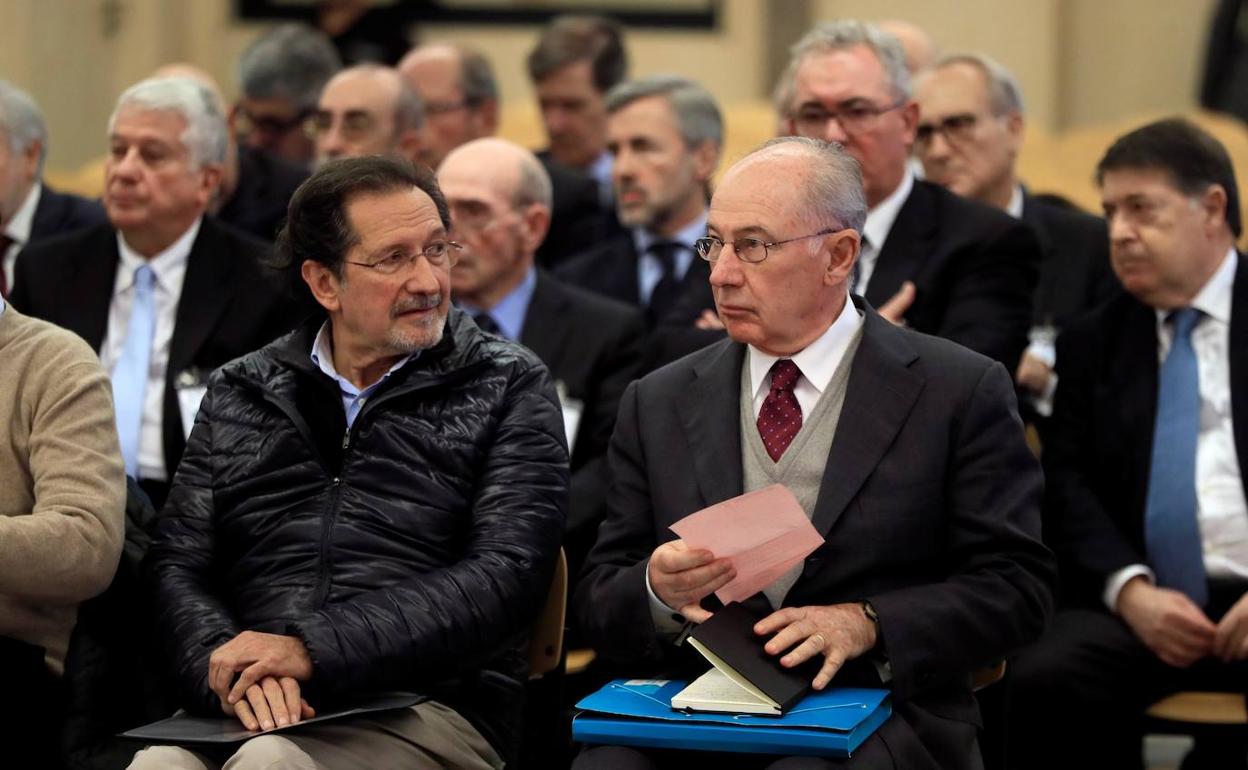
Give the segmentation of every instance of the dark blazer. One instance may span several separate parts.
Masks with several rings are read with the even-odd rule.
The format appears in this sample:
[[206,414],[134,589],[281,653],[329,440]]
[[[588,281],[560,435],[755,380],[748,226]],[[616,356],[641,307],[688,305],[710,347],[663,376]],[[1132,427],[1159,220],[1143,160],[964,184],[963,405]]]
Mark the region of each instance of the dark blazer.
[[[164,451],[168,476],[172,479],[185,445],[175,385],[179,375],[188,371],[202,375],[243,354],[256,350],[293,326],[292,308],[280,285],[263,271],[260,261],[267,253],[267,245],[205,216],[190,253],[170,345],[163,413]],[[119,256],[115,230],[107,224],[30,246],[22,251],[17,262],[15,288],[10,300],[22,312],[57,324],[82,336],[97,352],[105,342]]]
[[295,191],[309,175],[309,171],[258,151],[239,145],[239,176],[234,192],[217,213],[218,220],[268,242],[274,241],[280,227],[284,224],[289,202]]
[[539,269],[536,286],[526,314],[520,342],[534,352],[549,369],[554,380],[563,384],[568,397],[581,401],[584,407],[571,458],[570,506],[565,528],[565,546],[573,576],[582,562],[605,515],[607,478],[606,453],[623,391],[639,373],[645,329],[643,315],[636,309],[567,284]]
[[[1158,388],[1158,344],[1155,311],[1124,292],[1058,337],[1056,370],[1059,376],[1053,413],[1043,455],[1047,482],[1045,509],[1046,540],[1060,556],[1063,598],[1072,603],[1103,607],[1101,593],[1110,574],[1130,564],[1145,563],[1144,519]],[[1241,254],[1234,283],[1229,344],[1229,370],[1236,451],[1241,469],[1248,468],[1248,393],[1248,260]],[[1248,495],[1248,474],[1240,474]]]
[[551,268],[596,246],[608,233],[608,220],[614,220],[614,213],[606,211],[600,201],[598,184],[585,174],[554,161],[545,150],[536,154],[549,175],[552,185],[551,223],[547,236],[536,253],[536,261],[541,266]]
[[[900,767],[970,768],[979,714],[968,685],[971,670],[998,660],[1038,637],[1051,610],[1052,557],[1040,540],[1041,473],[1025,442],[1008,373],[988,359],[942,340],[894,327],[856,298],[866,320],[812,522],[827,541],[806,559],[804,571],[785,601],[794,606],[870,600],[878,612],[883,649],[891,664],[896,714],[879,732]],[[573,604],[588,639],[602,657],[637,670],[671,664],[673,651],[655,632],[644,582],[649,557],[656,546],[675,537],[668,527],[681,517],[744,491],[738,391],[746,347],[726,339],[646,376],[625,392],[609,456],[611,470],[610,509]]]
[[883,306],[908,279],[916,283],[917,297],[904,318],[912,329],[952,340],[1003,363],[1013,373],[1028,342],[1033,292],[1041,252],[1034,232],[1008,214],[960,197],[939,186],[917,179],[884,243],[863,296],[875,307]]
[[47,185],[43,184],[40,198],[33,217],[28,245],[53,237],[70,233],[107,222],[107,217],[103,206],[97,201],[70,194],[57,192]]
[[1022,220],[1032,227],[1039,240],[1042,255],[1033,306],[1033,325],[1061,329],[1122,290],[1110,266],[1108,230],[1104,220],[1075,209],[1069,209],[1039,200],[1024,191]]
[[[563,280],[604,296],[635,306],[641,305],[638,271],[639,255],[631,232],[621,232],[591,250],[567,262],[556,269],[556,275]],[[715,308],[709,282],[709,264],[695,256],[681,280],[681,297],[674,303],[668,316],[656,319],[647,314],[651,326],[668,323],[692,324],[703,308]]]

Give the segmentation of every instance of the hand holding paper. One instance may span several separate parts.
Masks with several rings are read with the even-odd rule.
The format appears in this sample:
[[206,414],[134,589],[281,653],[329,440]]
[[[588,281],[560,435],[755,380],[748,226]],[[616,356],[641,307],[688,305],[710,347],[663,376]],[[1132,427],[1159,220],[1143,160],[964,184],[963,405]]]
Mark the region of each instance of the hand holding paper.
[[702,622],[710,614],[700,608],[699,601],[736,577],[736,573],[731,562],[726,559],[716,559],[712,553],[703,549],[690,549],[684,542],[677,540],[660,545],[651,556],[648,567],[650,586],[661,601],[682,613],[689,621]]
[[761,590],[804,559],[824,542],[807,517],[792,492],[781,485],[773,485],[700,510],[678,521],[670,528],[683,539],[685,548],[693,551],[707,550],[718,560],[727,558],[735,569],[735,577],[714,592],[724,604],[745,599]]

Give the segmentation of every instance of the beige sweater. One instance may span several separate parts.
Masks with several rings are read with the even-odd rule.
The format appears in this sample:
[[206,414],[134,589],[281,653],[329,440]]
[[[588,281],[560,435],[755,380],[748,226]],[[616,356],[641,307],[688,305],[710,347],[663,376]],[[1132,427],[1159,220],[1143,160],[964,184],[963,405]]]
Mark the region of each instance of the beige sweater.
[[115,425],[110,382],[97,357],[81,338],[53,325],[21,315],[10,305],[0,313],[0,634],[45,648],[50,669],[60,672],[79,603],[108,587],[119,561],[124,532],[125,478]]

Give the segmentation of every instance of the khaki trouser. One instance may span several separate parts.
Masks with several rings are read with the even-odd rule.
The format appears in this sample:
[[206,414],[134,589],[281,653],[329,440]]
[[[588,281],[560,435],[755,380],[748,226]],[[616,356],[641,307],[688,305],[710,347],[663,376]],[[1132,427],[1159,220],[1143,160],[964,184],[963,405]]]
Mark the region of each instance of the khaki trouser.
[[356,768],[438,770],[449,768],[469,770],[502,770],[503,761],[490,745],[468,721],[447,706],[430,700],[398,711],[376,713],[259,736],[246,741],[231,756],[220,754],[213,758],[212,750],[193,751],[177,746],[151,746],[137,753],[129,767],[135,770],[248,770],[252,768],[291,768],[299,770],[347,770]]

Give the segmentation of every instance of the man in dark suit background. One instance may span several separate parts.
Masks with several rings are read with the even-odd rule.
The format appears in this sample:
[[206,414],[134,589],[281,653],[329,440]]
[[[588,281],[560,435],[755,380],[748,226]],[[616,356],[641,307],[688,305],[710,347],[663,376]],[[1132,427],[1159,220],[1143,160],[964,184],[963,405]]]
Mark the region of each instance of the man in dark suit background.
[[550,369],[563,403],[571,455],[572,482],[564,542],[571,576],[577,575],[606,511],[606,448],[614,425],[620,397],[638,372],[644,329],[641,313],[634,308],[568,285],[534,266],[534,254],[545,233],[550,216],[550,183],[541,164],[529,151],[502,139],[478,139],[451,151],[438,171],[438,180],[452,212],[453,236],[463,247],[451,279],[456,302],[486,330],[530,347]]
[[[1142,712],[1159,697],[1183,689],[1246,690],[1248,678],[1248,489],[1243,471],[1248,455],[1248,269],[1234,245],[1242,230],[1236,181],[1227,151],[1212,137],[1183,120],[1168,120],[1146,125],[1116,140],[1099,164],[1097,174],[1109,227],[1113,268],[1127,291],[1060,336],[1057,345],[1058,392],[1044,457],[1048,486],[1045,515],[1046,539],[1058,553],[1064,605],[1044,639],[1018,656],[1013,672],[1010,752],[1016,767],[1049,767],[1068,758],[1066,747],[1079,746],[1087,767],[1141,767]],[[1230,746],[1199,743],[1183,768],[1241,766],[1247,745],[1237,737]]]
[[266,279],[260,264],[267,246],[203,216],[220,179],[225,147],[225,121],[209,88],[183,77],[145,80],[122,93],[111,119],[104,202],[110,223],[27,248],[19,258],[13,304],[24,312],[77,332],[99,352],[112,380],[123,454],[129,475],[136,477],[158,506],[163,500],[185,445],[184,420],[193,416],[203,379],[212,369],[266,343],[291,326],[290,308],[277,284]]
[[[754,626],[760,643],[786,666],[822,658],[815,688],[834,682],[843,662],[893,689],[895,715],[841,767],[969,768],[981,766],[976,743],[977,709],[969,687],[970,673],[1038,636],[1050,609],[1051,553],[1039,542],[1040,471],[1024,442],[1009,376],[998,364],[959,346],[894,326],[847,292],[866,212],[858,166],[832,144],[802,138],[775,139],[728,170],[716,191],[700,253],[711,262],[716,305],[731,337],[641,379],[625,393],[611,447],[610,509],[573,606],[597,652],[636,673],[678,665],[671,642],[684,617],[699,623],[714,611],[710,594],[736,575],[732,561],[689,548],[666,529],[677,520],[703,507],[773,483],[789,486],[826,542],[792,571],[746,602],[760,611],[778,610]],[[581,755],[576,767],[687,766],[688,759],[604,746]],[[828,759],[791,757],[783,767],[833,767]]]
[[18,254],[24,247],[51,237],[105,222],[104,210],[97,202],[54,191],[41,181],[48,148],[48,134],[41,111],[30,96],[6,81],[0,80],[0,297],[8,297],[14,283],[14,270]]
[[697,83],[675,76],[656,76],[620,84],[606,98],[608,149],[614,160],[612,173],[616,214],[626,231],[561,267],[558,274],[572,283],[645,309],[652,327],[669,320],[673,313],[683,311],[689,326],[703,310],[713,307],[706,264],[695,256],[694,242],[705,234],[708,188],[719,159],[723,135],[722,118],[713,97]]
[[902,318],[913,329],[950,339],[997,360],[1013,371],[1026,345],[1039,246],[1031,230],[1002,213],[962,199],[936,185],[915,179],[907,164],[918,120],[918,108],[911,98],[903,49],[894,37],[869,24],[848,20],[819,25],[796,44],[778,92],[791,95],[786,117],[789,133],[838,142],[861,164],[868,207],[863,252],[851,289],[893,318]]
[[1014,168],[1026,128],[1020,87],[1009,71],[985,55],[964,53],[946,55],[916,80],[915,95],[920,111],[914,150],[924,165],[926,179],[964,197],[1000,209],[1031,226],[1041,242],[1042,258],[1034,298],[1029,344],[1015,370],[1016,383],[1031,396],[1032,406],[1042,415],[1050,414],[1055,381],[1052,377],[1055,335],[1076,319],[1120,290],[1109,264],[1109,241],[1103,219],[1039,200],[1023,187]]

